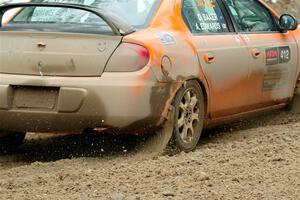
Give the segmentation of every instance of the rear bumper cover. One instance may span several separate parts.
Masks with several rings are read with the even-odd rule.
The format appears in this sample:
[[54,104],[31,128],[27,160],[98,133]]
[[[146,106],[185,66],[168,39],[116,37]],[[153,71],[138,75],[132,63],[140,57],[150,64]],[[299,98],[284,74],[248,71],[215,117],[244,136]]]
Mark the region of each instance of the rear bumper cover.
[[[0,74],[0,130],[35,132],[80,132],[87,128],[114,128],[133,132],[159,125],[159,123],[162,119],[163,113],[167,104],[166,103],[170,97],[170,88],[167,83],[158,83],[151,70],[131,73],[103,73],[101,77],[48,77],[17,75]],[[58,93],[55,99],[55,103],[53,109],[20,107],[16,106],[14,99],[16,95],[14,87],[24,87],[57,88]],[[32,105],[37,101],[33,100]]]

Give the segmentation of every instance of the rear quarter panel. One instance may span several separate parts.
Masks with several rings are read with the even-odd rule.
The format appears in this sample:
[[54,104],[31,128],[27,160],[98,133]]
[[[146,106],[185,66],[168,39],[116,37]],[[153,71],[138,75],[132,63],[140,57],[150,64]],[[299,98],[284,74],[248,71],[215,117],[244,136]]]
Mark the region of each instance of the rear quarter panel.
[[[184,27],[185,25],[182,21],[178,19],[181,15],[179,10],[177,10],[176,1],[163,1],[162,2],[149,28],[126,37],[123,41],[138,43],[148,48],[150,52],[151,57],[150,61],[157,76],[160,81],[184,81],[186,78],[199,75],[199,69],[200,71],[196,50],[194,46],[188,38],[189,35],[187,31]],[[170,66],[163,66],[167,63],[162,62],[164,57],[170,58]],[[166,73],[162,73],[164,68]]]
[[190,38],[191,34],[181,18],[180,1],[173,0],[171,1],[162,1],[162,2],[153,20],[148,29],[143,30],[127,36],[123,39],[124,42],[128,42],[140,44],[144,46],[149,50],[150,56],[150,64],[155,75],[160,83],[168,83],[170,87],[166,91],[167,101],[164,112],[166,115],[168,108],[169,108],[176,93],[186,80],[196,79],[203,83],[206,92],[208,89],[205,78],[200,67],[196,49]]

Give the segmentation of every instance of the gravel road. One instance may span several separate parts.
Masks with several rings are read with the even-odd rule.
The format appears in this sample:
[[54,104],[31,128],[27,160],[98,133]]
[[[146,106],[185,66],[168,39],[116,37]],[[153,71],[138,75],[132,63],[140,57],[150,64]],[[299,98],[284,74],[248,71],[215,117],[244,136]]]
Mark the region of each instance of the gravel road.
[[[103,135],[93,136],[74,135],[70,136],[59,135],[59,136],[48,135],[28,134],[25,144],[14,154],[0,154],[0,199],[31,200],[66,200],[70,199],[87,200],[157,200],[230,200],[234,199],[247,200],[300,200],[300,115],[293,114],[282,111],[266,115],[255,119],[243,121],[206,131],[197,148],[194,152],[171,155],[148,155],[135,149],[141,142],[139,138],[132,137]],[[299,10],[300,4],[298,0],[289,0],[289,4],[284,0],[279,0],[277,4],[272,5],[282,13],[288,11],[300,18]]]
[[197,148],[194,152],[171,155],[147,155],[134,150],[140,140],[132,137],[102,135],[90,137],[80,135],[68,136],[35,135],[29,134],[23,147],[13,154],[0,156],[0,199],[26,199],[30,200],[39,199],[77,199],[81,200],[98,199],[130,200],[169,199],[175,200],[216,199],[283,200],[287,199],[294,200],[300,200],[300,116],[291,114],[282,111],[254,119],[240,122],[206,131]]

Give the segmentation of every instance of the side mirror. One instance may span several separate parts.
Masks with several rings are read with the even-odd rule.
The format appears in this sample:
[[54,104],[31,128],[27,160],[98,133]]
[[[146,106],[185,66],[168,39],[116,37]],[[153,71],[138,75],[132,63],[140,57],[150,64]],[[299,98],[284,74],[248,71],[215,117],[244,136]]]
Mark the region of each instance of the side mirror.
[[280,28],[283,32],[296,30],[298,27],[298,23],[297,19],[293,16],[289,14],[284,14],[280,17],[279,22],[279,24]]

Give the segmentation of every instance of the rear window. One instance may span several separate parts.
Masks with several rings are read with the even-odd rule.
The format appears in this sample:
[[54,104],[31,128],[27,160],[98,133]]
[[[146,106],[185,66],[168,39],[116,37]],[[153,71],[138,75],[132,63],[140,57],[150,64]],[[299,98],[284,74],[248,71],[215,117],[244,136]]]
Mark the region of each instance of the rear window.
[[[78,4],[90,6],[100,8],[117,16],[125,20],[125,21],[136,29],[145,28],[148,24],[152,18],[157,7],[160,1],[158,0],[34,0],[31,2],[42,3],[63,3]],[[108,24],[103,22],[100,18],[91,13],[77,9],[60,8],[48,7],[30,7],[22,10],[10,23],[72,23],[90,25],[100,25],[104,26]]]
[[1,31],[31,31],[54,32],[84,33],[89,34],[96,34],[115,35],[114,30],[99,16],[89,11],[84,10],[76,8],[58,7],[31,6],[29,7],[19,7],[14,9],[15,13],[17,13],[8,23],[4,23],[1,28]]

